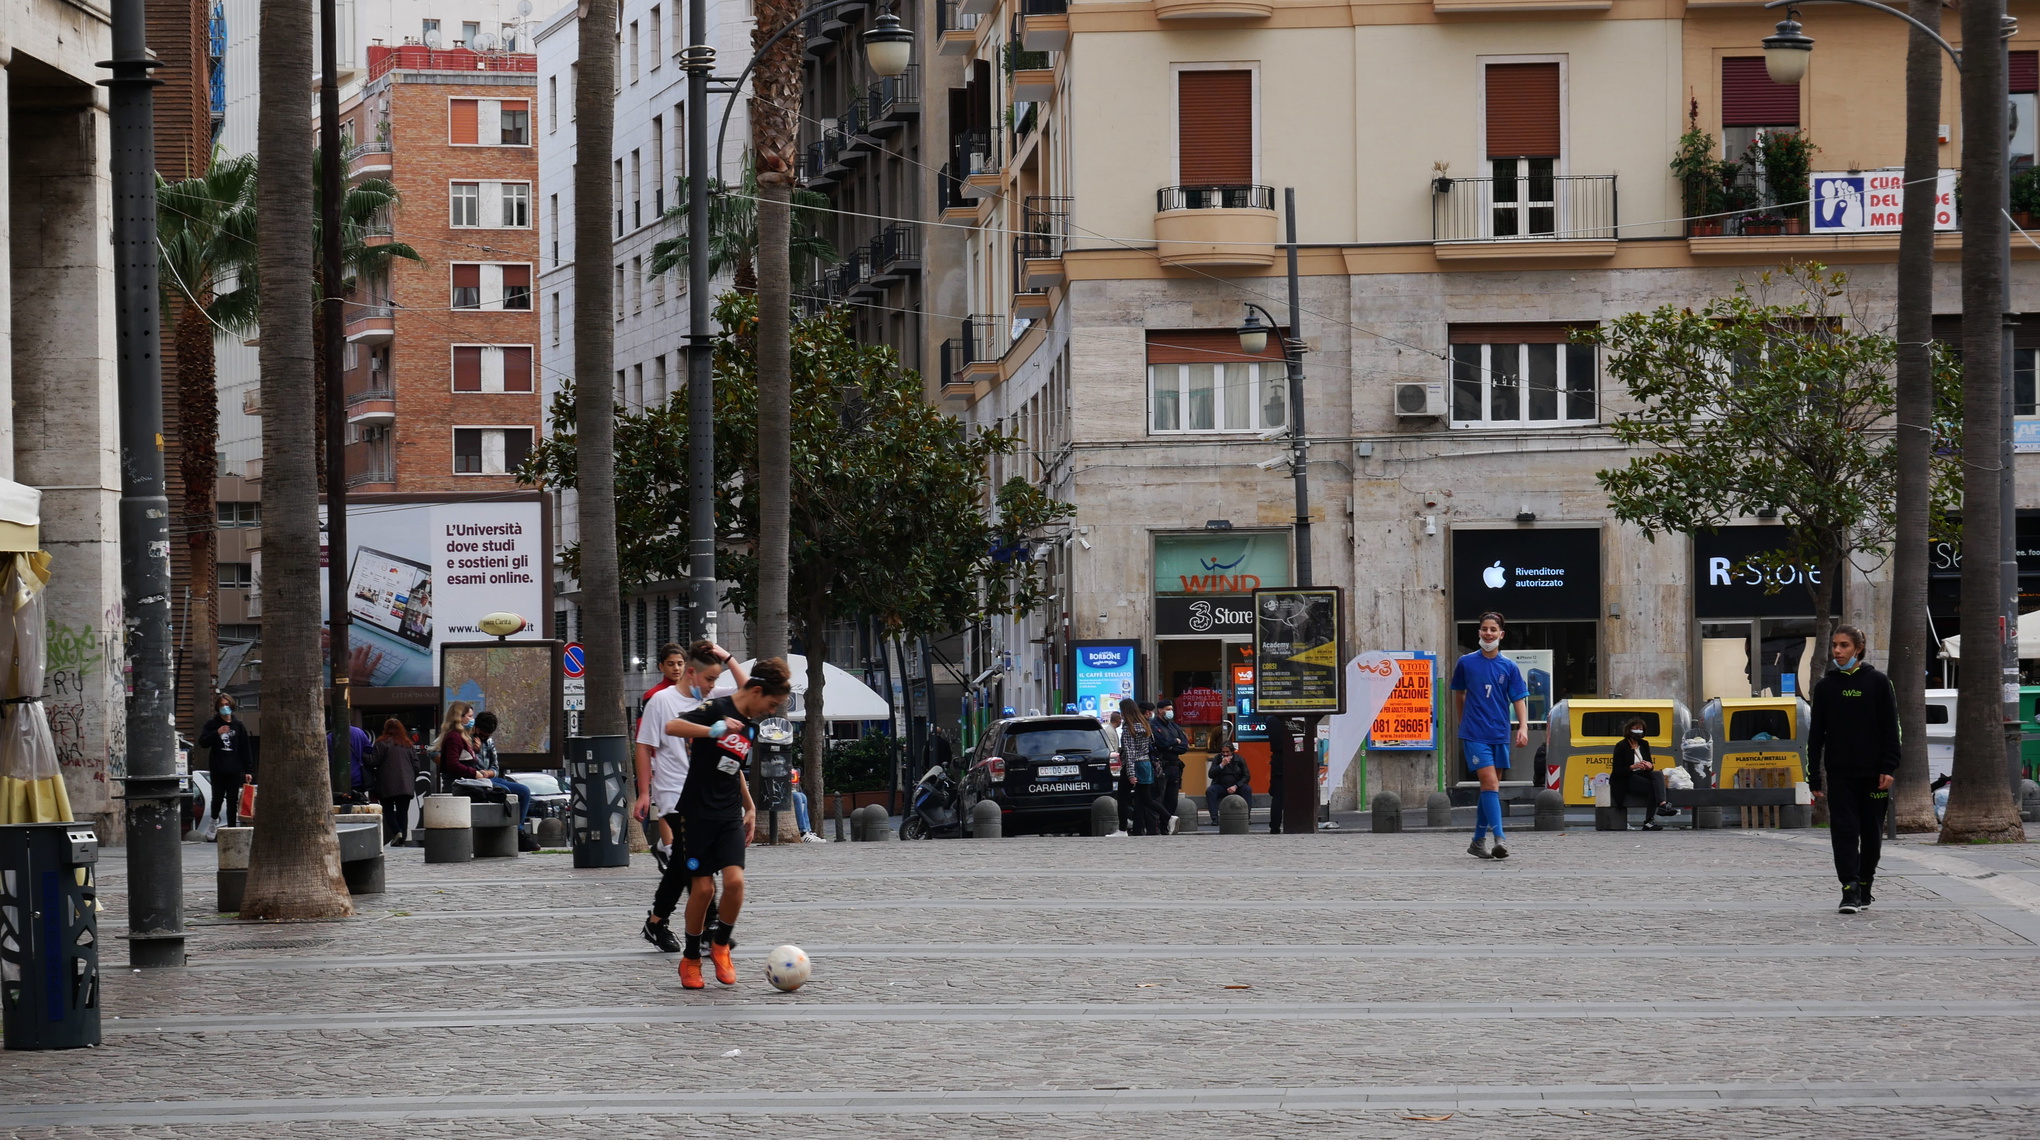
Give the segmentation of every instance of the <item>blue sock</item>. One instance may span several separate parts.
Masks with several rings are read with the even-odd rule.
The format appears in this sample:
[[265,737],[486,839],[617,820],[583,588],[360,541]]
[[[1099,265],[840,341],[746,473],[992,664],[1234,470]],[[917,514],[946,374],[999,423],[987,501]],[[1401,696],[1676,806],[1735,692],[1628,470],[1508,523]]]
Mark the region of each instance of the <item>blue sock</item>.
[[1483,790],[1479,794],[1477,813],[1479,818],[1476,831],[1477,836],[1483,830],[1491,831],[1497,842],[1503,838],[1502,814],[1498,791]]

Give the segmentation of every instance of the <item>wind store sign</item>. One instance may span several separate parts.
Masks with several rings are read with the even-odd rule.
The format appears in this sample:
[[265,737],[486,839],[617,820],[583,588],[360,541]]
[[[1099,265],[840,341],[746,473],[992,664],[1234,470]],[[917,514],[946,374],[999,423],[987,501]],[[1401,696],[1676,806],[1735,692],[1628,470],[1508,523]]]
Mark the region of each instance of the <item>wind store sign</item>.
[[[1157,535],[1155,541],[1153,589],[1158,598],[1244,596],[1259,588],[1286,586],[1289,582],[1290,537],[1286,531],[1259,532],[1209,532],[1191,535]],[[1251,607],[1241,603],[1238,608],[1245,612],[1243,631],[1251,632]],[[1206,615],[1206,620],[1229,624],[1223,618]]]

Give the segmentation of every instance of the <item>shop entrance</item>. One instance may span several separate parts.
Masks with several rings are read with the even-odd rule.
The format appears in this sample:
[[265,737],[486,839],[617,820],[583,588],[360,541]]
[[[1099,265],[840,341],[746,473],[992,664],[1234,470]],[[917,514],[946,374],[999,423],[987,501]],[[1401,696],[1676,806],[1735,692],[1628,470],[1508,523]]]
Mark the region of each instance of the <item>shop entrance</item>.
[[1201,797],[1206,784],[1206,769],[1209,756],[1216,750],[1226,711],[1236,707],[1227,665],[1229,638],[1202,638],[1194,639],[1157,639],[1157,690],[1176,702],[1177,720],[1190,740],[1192,750],[1184,755],[1183,791],[1194,798]]

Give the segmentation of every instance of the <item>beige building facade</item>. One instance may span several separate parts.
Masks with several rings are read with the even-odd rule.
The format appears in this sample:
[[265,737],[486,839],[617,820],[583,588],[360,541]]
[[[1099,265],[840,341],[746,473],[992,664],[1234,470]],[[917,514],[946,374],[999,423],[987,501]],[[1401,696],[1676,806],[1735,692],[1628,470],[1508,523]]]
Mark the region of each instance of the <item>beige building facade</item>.
[[[1755,4],[1569,0],[1324,4],[1261,0],[1174,0],[1110,4],[972,0],[983,14],[939,45],[990,63],[992,143],[959,142],[973,203],[940,216],[970,227],[970,326],[991,331],[995,350],[941,377],[948,407],[1028,441],[1012,469],[1074,504],[1072,535],[1049,555],[1061,611],[994,630],[985,647],[983,704],[1024,710],[1073,699],[1072,645],[1091,639],[1139,645],[1149,694],[1216,688],[1237,708],[1247,588],[1289,583],[1292,500],[1281,362],[1244,356],[1233,333],[1252,302],[1284,321],[1283,191],[1295,188],[1315,582],[1348,590],[1350,648],[1436,652],[1444,669],[1471,646],[1470,619],[1501,609],[1544,697],[1671,697],[1693,703],[1739,688],[1779,690],[1817,677],[1806,590],[1766,597],[1721,570],[1775,544],[1753,517],[1718,535],[1645,537],[1613,520],[1594,473],[1628,461],[1609,424],[1630,406],[1572,330],[1664,304],[1696,306],[1786,262],[1819,261],[1848,270],[1855,300],[1880,322],[1892,317],[1897,233],[1816,233],[1802,194],[1781,196],[1753,163],[1719,219],[1692,221],[1671,160],[1689,127],[1708,133],[1717,158],[1742,159],[1751,139],[1800,133],[1817,145],[1812,172],[1873,172],[1901,163],[1904,25],[1873,13],[1822,6],[1803,20],[1818,46],[1803,84],[1783,89],[1762,75],[1761,41],[1779,17]],[[1887,608],[1882,567],[1863,562],[1846,585],[1846,612],[1870,629],[1876,659]],[[1372,765],[1370,790],[1435,788],[1435,756],[1418,753]],[[1959,329],[1959,232],[1939,238],[1935,312]],[[2039,247],[2014,248],[2014,309],[2040,312]],[[1961,138],[1952,71],[1945,95],[1943,165],[1957,165]],[[1938,632],[1952,633],[1949,582],[1938,582]],[[2016,55],[2011,98],[2034,98]],[[2019,503],[2040,507],[2040,489],[2025,477]],[[2018,339],[2026,367],[2040,343]]]

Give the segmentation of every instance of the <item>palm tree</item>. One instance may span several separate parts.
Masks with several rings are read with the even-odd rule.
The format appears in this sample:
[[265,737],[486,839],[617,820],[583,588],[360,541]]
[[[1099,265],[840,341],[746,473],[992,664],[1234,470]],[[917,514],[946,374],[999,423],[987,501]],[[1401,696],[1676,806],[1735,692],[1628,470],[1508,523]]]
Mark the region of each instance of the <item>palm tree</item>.
[[173,303],[180,468],[184,486],[182,517],[174,528],[188,535],[194,606],[187,619],[192,650],[189,683],[194,711],[206,708],[214,686],[211,670],[215,658],[218,614],[212,600],[217,554],[216,508],[218,407],[215,333],[242,335],[255,329],[255,209],[256,161],[253,156],[226,157],[216,152],[204,174],[173,183],[157,178],[160,289]]
[[[377,230],[387,231],[392,212],[399,201],[399,193],[391,182],[373,177],[347,185],[341,201],[341,260],[345,289],[352,290],[365,281],[386,281],[392,262],[400,258],[420,263],[424,259],[408,244],[393,241],[370,242]],[[321,413],[317,418],[315,434],[320,491],[325,491],[326,458],[325,387],[325,304],[314,307],[313,327],[315,371],[314,396]],[[325,297],[322,263],[316,253],[323,240],[322,156],[315,150],[313,156],[313,281],[316,297]]]
[[[312,132],[308,130],[303,96],[264,99],[258,111],[257,257],[262,306],[259,319],[264,476],[262,486],[264,578],[264,779],[241,914],[245,917],[292,920],[350,915],[352,907],[340,870],[336,835],[331,820],[331,785],[323,736],[319,509],[313,436],[319,411],[313,393],[313,272]],[[311,6],[295,0],[260,0],[260,89],[273,93],[307,92],[313,80]]]
[[[790,471],[791,307],[790,220],[802,91],[802,33],[796,28],[760,56],[755,68],[751,120],[759,190],[757,212],[759,299],[758,344],[758,449],[760,506],[758,623],[753,649],[757,657],[782,656],[788,648],[789,518]],[[799,0],[757,0],[754,42],[759,44],[796,23],[803,8]]]
[[[759,186],[754,167],[746,163],[740,193],[731,194],[725,182],[713,179],[710,190],[710,276],[730,273],[738,292],[757,291],[758,210]],[[830,205],[827,196],[803,188],[792,191],[791,201],[794,214],[791,247],[792,281],[812,280],[814,267],[837,260],[837,248],[820,234],[818,212]],[[676,224],[682,232],[655,245],[648,274],[654,277],[684,265],[689,255],[688,210],[684,204],[668,208],[663,219]],[[683,204],[687,200],[688,179],[681,177],[675,199]]]
[[617,543],[615,490],[614,289],[610,268],[614,245],[610,211],[609,159],[614,153],[618,0],[588,0],[581,11],[577,37],[581,80],[574,91],[578,149],[584,160],[574,164],[574,358],[578,485],[575,499],[581,539],[580,600],[583,627],[598,632],[589,638],[583,730],[586,735],[623,735],[626,731],[621,643],[614,635],[620,624],[621,590]]

